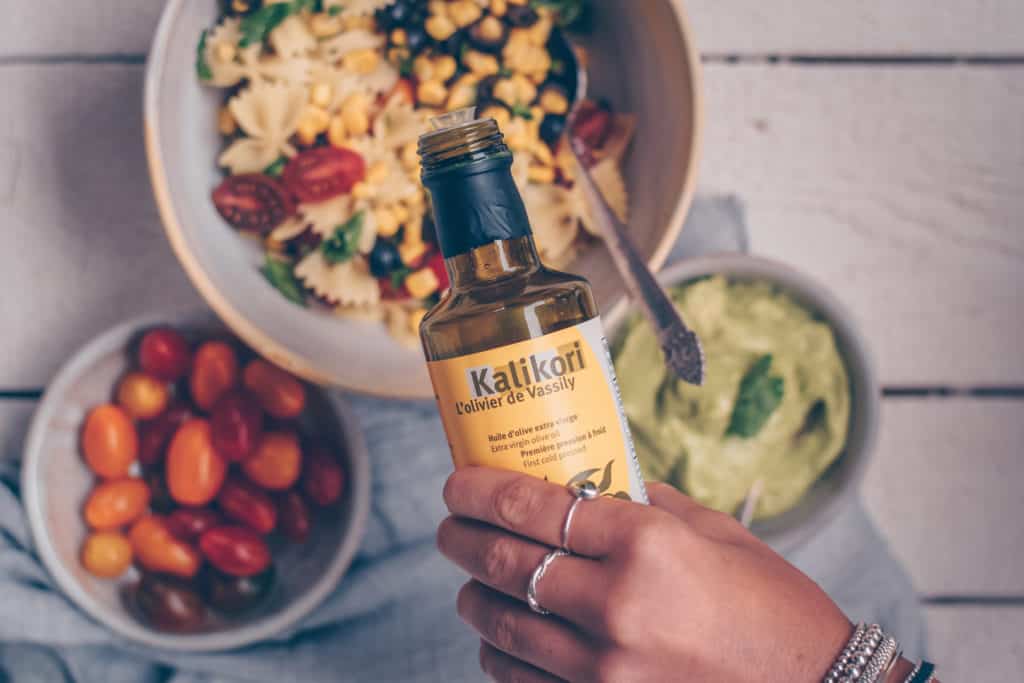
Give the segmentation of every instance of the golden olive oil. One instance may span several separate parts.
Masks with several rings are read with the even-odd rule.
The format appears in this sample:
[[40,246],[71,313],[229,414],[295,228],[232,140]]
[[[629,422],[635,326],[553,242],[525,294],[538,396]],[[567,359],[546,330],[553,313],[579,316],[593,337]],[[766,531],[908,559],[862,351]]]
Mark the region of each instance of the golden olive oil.
[[606,495],[646,502],[645,492],[594,297],[586,279],[548,269],[540,263],[524,204],[511,175],[512,156],[494,119],[471,121],[429,133],[419,139],[424,183],[431,195],[439,244],[451,279],[451,288],[422,321],[420,333],[440,412],[456,466],[483,465],[519,471],[562,484],[590,480]]

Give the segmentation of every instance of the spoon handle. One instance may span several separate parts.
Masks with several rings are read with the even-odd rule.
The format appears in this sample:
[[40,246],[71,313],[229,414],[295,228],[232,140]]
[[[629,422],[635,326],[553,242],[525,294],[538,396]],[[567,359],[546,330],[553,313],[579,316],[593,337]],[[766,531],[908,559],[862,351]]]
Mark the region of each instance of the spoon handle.
[[698,338],[685,324],[676,308],[636,250],[628,236],[626,227],[614,214],[595,184],[584,162],[585,154],[581,141],[570,134],[570,144],[577,163],[577,180],[581,186],[592,215],[628,291],[654,327],[668,365],[674,373],[688,383],[702,385],[704,377],[704,355]]

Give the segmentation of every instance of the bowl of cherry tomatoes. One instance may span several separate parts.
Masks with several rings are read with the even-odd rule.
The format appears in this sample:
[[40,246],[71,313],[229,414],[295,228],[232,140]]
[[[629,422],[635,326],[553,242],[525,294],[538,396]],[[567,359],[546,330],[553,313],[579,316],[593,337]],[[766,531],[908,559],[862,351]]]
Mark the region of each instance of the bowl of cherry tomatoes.
[[83,610],[126,638],[162,649],[184,651],[214,651],[238,648],[273,636],[294,626],[335,590],[356,553],[365,528],[370,498],[370,472],[366,446],[350,408],[341,397],[301,381],[251,352],[210,316],[193,314],[131,321],[114,328],[86,345],[63,367],[44,395],[29,432],[22,469],[23,496],[38,553],[61,590]]

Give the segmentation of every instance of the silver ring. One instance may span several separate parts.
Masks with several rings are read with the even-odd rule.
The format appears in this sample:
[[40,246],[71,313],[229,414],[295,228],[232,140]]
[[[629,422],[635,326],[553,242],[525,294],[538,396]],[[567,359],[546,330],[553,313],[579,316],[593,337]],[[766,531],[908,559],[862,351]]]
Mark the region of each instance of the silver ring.
[[569,553],[560,549],[555,549],[548,553],[543,559],[531,575],[527,592],[527,602],[531,610],[540,615],[549,615],[551,612],[542,607],[538,601],[537,596],[537,590],[539,582],[553,562],[560,557],[568,556]]
[[561,548],[568,552],[572,552],[569,547],[569,543],[571,527],[576,511],[577,506],[583,501],[596,499],[600,493],[596,485],[589,481],[585,481],[578,483],[571,484],[568,488],[575,498],[572,503],[569,509],[562,528],[561,543]]

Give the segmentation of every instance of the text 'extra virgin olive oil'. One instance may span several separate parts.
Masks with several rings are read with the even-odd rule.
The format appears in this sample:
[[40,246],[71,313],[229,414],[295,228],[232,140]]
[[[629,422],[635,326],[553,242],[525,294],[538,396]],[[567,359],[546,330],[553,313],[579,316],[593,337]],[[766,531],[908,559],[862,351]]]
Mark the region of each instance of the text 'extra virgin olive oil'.
[[423,182],[431,194],[439,243],[451,279],[451,289],[421,323],[420,333],[441,416],[456,466],[481,465],[523,472],[560,484],[590,480],[605,494],[642,502],[647,499],[598,311],[587,280],[546,268],[540,263],[524,204],[511,175],[512,156],[494,119],[472,120],[471,110],[435,120],[435,130],[420,137]]

